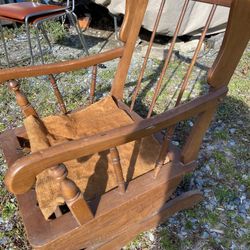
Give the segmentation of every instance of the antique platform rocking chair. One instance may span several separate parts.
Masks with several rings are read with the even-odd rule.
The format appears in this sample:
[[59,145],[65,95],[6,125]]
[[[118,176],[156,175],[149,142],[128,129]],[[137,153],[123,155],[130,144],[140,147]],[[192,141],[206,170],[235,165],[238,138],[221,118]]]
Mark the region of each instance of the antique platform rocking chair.
[[[24,127],[8,130],[1,134],[0,143],[9,168],[6,174],[5,183],[10,192],[16,194],[28,238],[33,247],[39,249],[119,249],[141,232],[154,227],[176,212],[191,207],[203,199],[200,191],[190,191],[174,198],[170,199],[185,174],[194,170],[201,142],[218,105],[226,94],[229,81],[248,43],[250,35],[250,0],[201,0],[211,5],[211,12],[178,97],[176,107],[160,114],[151,116],[162,80],[160,76],[147,118],[143,119],[133,111],[136,96],[140,88],[140,78],[134,93],[130,108],[123,101],[123,90],[133,51],[147,5],[148,0],[127,0],[125,17],[120,33],[120,40],[124,42],[124,46],[96,55],[70,61],[52,64],[0,70],[0,81],[3,85],[7,80],[25,117]],[[39,118],[38,114],[21,91],[17,79],[72,71],[99,64],[120,57],[118,67],[113,82],[110,95],[84,108],[66,112],[63,99],[56,85],[54,90],[63,114]],[[186,87],[189,76],[217,5],[230,6],[230,14],[224,40],[218,55],[208,75],[209,92],[188,102],[180,103],[181,96]],[[195,118],[194,125],[181,150],[170,143],[176,123],[190,118]],[[182,20],[189,0],[185,0],[179,22],[163,68],[162,76],[169,62]],[[92,103],[95,85],[94,81],[91,87],[91,101]],[[145,59],[145,65],[150,51],[150,46]]]

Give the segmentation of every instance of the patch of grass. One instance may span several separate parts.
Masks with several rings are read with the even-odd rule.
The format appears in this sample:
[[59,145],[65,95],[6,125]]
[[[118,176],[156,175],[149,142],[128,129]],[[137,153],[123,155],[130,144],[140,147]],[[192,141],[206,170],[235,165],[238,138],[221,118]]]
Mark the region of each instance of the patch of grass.
[[11,217],[15,213],[16,209],[16,207],[14,203],[8,202],[3,206],[2,213],[2,217],[3,219],[7,219]]
[[180,242],[176,236],[171,236],[170,232],[166,229],[163,229],[160,233],[160,244],[163,249],[170,250],[176,250],[180,249]]
[[47,21],[49,22],[45,22],[44,26],[46,31],[49,33],[52,38],[54,42],[58,42],[62,41],[65,37],[66,33],[66,31],[63,25],[58,21]]
[[236,197],[237,199],[237,194],[235,190],[233,190],[226,186],[217,186],[219,187],[215,187],[214,192],[217,199],[220,203],[227,202],[229,202],[235,199]]
[[229,137],[227,131],[223,131],[225,130],[221,131],[215,131],[213,136],[218,139],[221,140],[228,140]]
[[202,218],[201,217],[201,222],[204,223],[208,223],[212,226],[215,226],[219,221],[219,217],[220,217],[218,213],[215,211],[205,211]]

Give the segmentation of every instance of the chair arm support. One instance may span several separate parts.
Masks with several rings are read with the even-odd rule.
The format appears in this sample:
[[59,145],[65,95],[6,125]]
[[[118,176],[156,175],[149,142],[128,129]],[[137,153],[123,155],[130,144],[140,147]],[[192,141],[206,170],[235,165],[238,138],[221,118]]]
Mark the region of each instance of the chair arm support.
[[223,87],[215,91],[200,97],[188,103],[179,106],[162,114],[137,122],[131,125],[90,136],[78,139],[78,140],[66,142],[32,154],[24,157],[16,161],[9,169],[5,178],[5,183],[10,192],[17,194],[21,194],[29,190],[34,185],[37,175],[44,170],[60,163],[106,150],[116,146],[124,144],[137,139],[151,135],[163,129],[171,126],[183,120],[185,120],[195,116],[215,107],[227,93],[227,87]]
[[23,67],[18,67],[7,69],[0,70],[0,84],[6,82],[4,81],[22,78],[33,77],[43,75],[56,74],[64,72],[73,71],[85,68],[118,58],[122,56],[124,51],[124,47],[121,47],[101,53],[97,55],[93,55],[78,59],[55,63],[42,65]]

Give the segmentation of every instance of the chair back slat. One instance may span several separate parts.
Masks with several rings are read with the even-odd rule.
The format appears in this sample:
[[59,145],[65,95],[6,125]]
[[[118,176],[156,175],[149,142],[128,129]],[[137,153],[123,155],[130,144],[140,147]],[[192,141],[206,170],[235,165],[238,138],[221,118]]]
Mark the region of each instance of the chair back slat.
[[130,111],[132,111],[134,107],[137,96],[141,87],[142,80],[145,72],[148,60],[153,44],[155,38],[156,32],[158,28],[160,20],[162,15],[163,9],[165,5],[166,0],[162,0],[158,13],[156,19],[152,33],[150,40],[144,59],[143,63],[137,83],[135,90],[132,97],[132,103],[131,101]]
[[198,43],[195,51],[191,62],[188,68],[187,72],[181,85],[181,88],[175,104],[175,107],[179,105],[181,101],[183,94],[186,89],[188,85],[188,82],[195,64],[200,51],[204,40],[211,22],[216,10],[217,6],[217,5],[214,4],[210,12],[205,26],[201,36]]
[[157,98],[159,94],[164,77],[173,53],[173,51],[176,41],[178,35],[184,18],[189,2],[189,0],[185,0],[180,16],[178,21],[174,35],[169,49],[168,52],[161,74],[157,83],[156,87],[151,103],[147,116],[147,118],[151,117],[151,115],[153,111],[153,109],[156,103]]

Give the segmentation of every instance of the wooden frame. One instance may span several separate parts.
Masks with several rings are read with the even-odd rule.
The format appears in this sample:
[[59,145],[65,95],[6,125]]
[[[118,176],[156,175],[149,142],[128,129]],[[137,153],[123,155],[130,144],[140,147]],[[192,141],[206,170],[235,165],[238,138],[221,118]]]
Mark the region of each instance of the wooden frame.
[[[193,171],[196,165],[196,161],[202,139],[210,123],[218,105],[226,94],[229,81],[250,38],[250,29],[246,29],[250,22],[250,0],[223,0],[219,1],[209,0],[200,0],[214,5],[189,68],[177,101],[176,107],[159,115],[150,117],[156,101],[151,104],[150,113],[146,119],[141,118],[133,109],[122,102],[124,86],[133,51],[148,0],[127,0],[126,14],[119,38],[124,42],[124,46],[101,54],[80,59],[47,65],[0,70],[0,83],[10,80],[9,86],[15,94],[17,101],[25,116],[39,116],[20,90],[19,85],[14,79],[71,71],[105,62],[120,57],[118,68],[112,86],[111,94],[120,109],[124,110],[133,119],[133,124],[67,142],[24,156],[21,149],[28,143],[28,137],[24,128],[18,128],[4,132],[0,137],[0,143],[9,168],[5,178],[6,187],[16,195],[29,240],[33,247],[39,249],[61,249],[67,247],[67,249],[119,249],[139,233],[157,225],[176,212],[193,206],[202,199],[202,194],[198,191],[190,191],[172,200],[168,201],[185,174]],[[231,10],[224,40],[217,59],[209,72],[208,83],[210,87],[209,93],[184,104],[179,103],[187,84],[188,78],[199,53],[200,45],[204,38],[217,5],[230,6]],[[99,152],[104,150],[111,150],[112,159],[116,172],[118,187],[102,195],[97,205],[97,200],[85,201],[74,181],[67,177],[67,170],[62,162]],[[147,136],[156,136],[162,144],[160,153],[154,170],[130,181],[127,187],[122,176],[118,150],[118,146]],[[55,219],[46,221],[37,205],[35,192],[33,188],[38,174],[49,168],[54,178],[61,182],[62,194],[70,211],[64,214],[58,212]],[[196,117],[195,123],[182,149],[178,149],[171,144],[171,139],[175,126],[178,122]],[[165,62],[167,66],[171,57],[178,32],[178,28]],[[180,26],[185,12],[185,4],[180,18]],[[169,129],[163,137],[160,132],[164,129]],[[160,89],[161,79],[156,86]],[[139,81],[137,90],[141,87]],[[184,3],[188,4],[189,0]]]

